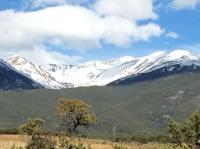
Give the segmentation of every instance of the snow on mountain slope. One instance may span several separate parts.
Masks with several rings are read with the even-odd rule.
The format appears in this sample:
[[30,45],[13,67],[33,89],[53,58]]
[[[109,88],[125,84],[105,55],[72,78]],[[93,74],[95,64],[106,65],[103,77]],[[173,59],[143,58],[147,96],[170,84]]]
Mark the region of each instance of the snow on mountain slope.
[[116,67],[123,64],[127,63],[135,59],[135,58],[128,56],[124,56],[126,57],[117,58],[105,61],[92,61],[77,65],[65,65],[59,66],[51,64],[48,66],[42,68],[44,69],[57,79],[57,81],[62,82],[67,82],[72,84],[76,87],[81,86],[85,86],[102,85],[106,85],[107,83],[108,82],[102,83],[100,82],[103,80],[97,81],[96,81],[101,75],[104,72],[111,69],[111,68]]
[[45,69],[60,82],[69,82],[75,86],[75,87],[80,86],[92,86],[96,85],[99,86],[103,86],[121,78],[122,78],[143,73],[147,73],[160,68],[168,66],[169,67],[176,64],[187,65],[200,65],[200,60],[198,56],[196,56],[185,50],[176,50],[170,53],[162,51],[154,53],[148,56],[136,58],[130,57],[126,57],[116,58],[111,60],[105,61],[92,61],[85,63],[77,65],[62,65],[64,66],[50,65],[42,68]]
[[40,84],[29,78],[22,73],[18,72],[16,69],[6,62],[2,60],[0,60],[0,90],[4,90],[21,89],[35,89],[42,88],[44,87]]
[[[156,54],[149,55],[151,56],[141,58],[141,60],[144,59],[146,59],[146,61],[142,67],[140,65],[140,70],[136,72],[130,73],[130,75],[117,79],[109,84],[109,85],[120,84],[128,84],[128,81],[133,82],[141,80],[145,80],[154,78],[158,78],[162,76],[166,76],[180,73],[187,72],[199,72],[200,68],[200,60],[199,56],[192,55],[190,52],[183,50],[177,50],[170,53],[163,52],[163,56],[162,54],[156,59],[157,58],[153,56]],[[133,70],[133,71],[138,69],[134,68],[133,69],[129,69],[129,71]],[[148,59],[152,59],[154,61],[148,61]]]
[[15,55],[7,60],[7,62],[20,72],[26,75],[30,78],[34,80],[42,85],[46,88],[57,89],[62,88],[66,87],[65,86],[55,80],[55,78],[51,76],[48,72],[42,69],[41,68],[41,67],[29,61],[24,58],[17,55]]
[[162,69],[163,67],[167,68],[167,71],[173,71],[175,65],[184,66],[200,66],[200,60],[199,56],[196,56],[188,51],[184,50],[176,50],[169,53],[164,51],[157,52],[147,56],[136,58],[128,56],[122,57],[104,61],[91,61],[84,63],[76,65],[71,65],[67,64],[63,65],[50,64],[46,66],[39,66],[21,57],[17,56],[12,57],[8,61],[13,67],[22,72],[34,80],[37,81],[47,88],[53,88],[51,89],[58,88],[74,87],[87,86],[103,86],[115,81],[133,76],[136,76],[141,74],[153,72],[153,71]]

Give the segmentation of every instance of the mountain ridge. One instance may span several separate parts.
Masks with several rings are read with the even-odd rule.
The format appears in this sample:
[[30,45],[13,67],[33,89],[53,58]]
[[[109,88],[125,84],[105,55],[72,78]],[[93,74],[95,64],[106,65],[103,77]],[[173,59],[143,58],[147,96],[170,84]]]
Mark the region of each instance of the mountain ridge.
[[21,73],[9,64],[6,62],[2,60],[0,60],[0,90],[4,90],[19,89],[36,89],[43,88],[43,86],[37,82],[26,76],[25,74]]
[[[135,58],[135,57],[128,56],[102,61],[91,61],[75,65],[68,64],[58,65],[54,64],[44,65],[38,65],[32,62],[31,62],[20,56],[14,56],[8,59],[7,62],[20,72],[24,74],[43,85],[46,88],[52,89],[56,89],[76,87],[99,86],[113,85],[120,84],[124,84],[122,82],[127,79],[133,78],[132,81],[136,77],[144,75],[150,75],[154,74],[156,77],[160,72],[157,74],[151,72],[156,72],[156,70],[165,70],[164,73],[169,74],[174,74],[169,72],[173,71],[179,73],[183,71],[175,71],[176,67],[183,70],[182,66],[183,67],[188,67],[189,71],[196,71],[196,68],[200,66],[200,57],[186,50],[177,49],[171,52],[167,52],[163,51],[156,52],[147,56]],[[165,74],[160,75],[165,77]],[[130,81],[131,84],[135,82]],[[192,68],[189,66],[193,66]]]

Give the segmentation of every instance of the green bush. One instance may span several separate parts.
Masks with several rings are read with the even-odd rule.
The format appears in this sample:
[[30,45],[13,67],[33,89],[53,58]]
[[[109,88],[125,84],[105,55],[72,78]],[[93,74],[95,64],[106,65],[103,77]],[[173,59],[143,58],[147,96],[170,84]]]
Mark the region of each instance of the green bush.
[[26,147],[26,149],[55,149],[56,143],[52,138],[52,136],[44,134],[40,134],[42,135],[32,135],[31,139],[28,143]]
[[131,141],[134,141],[140,143],[145,144],[149,142],[149,139],[147,137],[133,136],[132,138],[131,136]]
[[74,143],[75,141],[64,133],[60,133],[58,137],[59,138],[58,141],[59,141],[58,144],[58,149],[91,149],[91,147],[89,144],[87,147],[82,144],[84,143],[79,142],[78,144]]
[[23,147],[18,147],[14,145],[9,149],[23,149]]
[[160,145],[156,145],[152,148],[155,149],[191,149],[187,146],[189,145],[183,144],[179,145],[167,144],[158,144]]
[[134,136],[130,137],[130,141],[132,141],[144,144],[147,143],[152,142],[165,143],[169,143],[170,142],[170,138],[167,136],[160,136],[162,135],[155,136],[151,136],[145,135],[147,136],[142,135],[144,136]]
[[113,145],[113,149],[126,149],[128,148],[120,145]]
[[184,122],[185,123],[180,124],[174,121],[170,121],[168,131],[171,138],[173,142],[174,143],[178,145],[176,146],[182,146],[180,145],[185,144],[189,147],[193,149],[199,149],[200,147],[200,141],[199,143],[200,137],[200,111],[196,111],[198,112],[193,113],[189,119]]
[[52,135],[44,131],[44,125],[45,121],[39,118],[34,118],[36,119],[28,119],[25,124],[21,125],[19,129],[19,132],[24,135],[24,134],[30,136],[31,136],[31,138],[29,142],[27,144],[26,149],[55,149],[56,144],[54,140],[53,139]]

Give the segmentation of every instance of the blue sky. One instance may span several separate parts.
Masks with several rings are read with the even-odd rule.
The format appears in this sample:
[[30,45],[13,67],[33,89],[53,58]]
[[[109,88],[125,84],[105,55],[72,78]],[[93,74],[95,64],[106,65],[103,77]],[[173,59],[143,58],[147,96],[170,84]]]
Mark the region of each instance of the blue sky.
[[[48,61],[59,63],[77,63],[92,60],[102,60],[129,55],[137,57],[147,55],[160,50],[170,51],[181,48],[186,49],[199,54],[200,43],[199,39],[200,31],[200,2],[197,0],[144,0],[140,3],[136,0],[124,0],[124,6],[120,4],[120,0],[87,0],[83,1],[73,0],[16,0],[0,0],[0,35],[4,34],[5,39],[0,40],[0,52],[2,58],[6,58],[14,54],[19,54],[39,63],[48,63]],[[130,3],[130,11],[123,8]],[[107,10],[111,4],[117,9]],[[132,11],[136,6],[141,8],[141,10]],[[47,29],[42,28],[47,24]],[[76,20],[83,20],[83,23]],[[146,10],[143,15],[143,10]]]

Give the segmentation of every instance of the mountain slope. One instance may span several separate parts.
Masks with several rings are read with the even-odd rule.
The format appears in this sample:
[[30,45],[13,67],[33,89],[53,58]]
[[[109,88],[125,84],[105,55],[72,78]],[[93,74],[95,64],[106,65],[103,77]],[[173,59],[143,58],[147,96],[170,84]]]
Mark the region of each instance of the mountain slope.
[[199,72],[200,66],[200,60],[199,56],[193,54],[188,51],[184,50],[176,50],[169,53],[163,51],[157,52],[147,56],[136,58],[128,56],[113,59],[105,61],[92,61],[76,65],[64,64],[62,65],[50,64],[46,66],[40,66],[25,59],[19,56],[14,56],[6,61],[19,71],[25,74],[30,78],[41,84],[46,88],[53,89],[57,89],[73,87],[92,86],[118,85],[128,84],[142,81],[147,80],[155,79],[166,76],[187,72]]
[[102,136],[112,136],[112,131],[115,126],[116,130],[116,135],[133,135],[137,133],[143,133],[150,134],[159,133],[163,134],[166,130],[166,127],[170,118],[175,119],[179,121],[183,120],[196,110],[199,110],[200,106],[200,73],[184,73],[186,74],[172,75],[174,76],[160,78],[153,81],[147,81],[135,84],[123,86],[111,86],[79,88],[74,88],[58,90],[48,90],[44,89],[40,90],[24,91],[14,91],[0,92],[0,128],[17,127],[21,124],[28,118],[37,117],[41,117],[45,119],[49,128],[54,128],[57,122],[56,115],[56,107],[59,99],[64,97],[71,98],[78,98],[88,102],[92,106],[92,110],[97,116],[97,124],[87,131],[89,135]]
[[4,90],[21,89],[34,89],[43,88],[43,86],[27,77],[23,74],[19,72],[10,65],[4,61],[2,60],[0,60],[0,90]]
[[54,77],[53,77],[46,71],[42,69],[41,68],[41,67],[34,63],[29,61],[24,58],[17,55],[8,59],[7,62],[11,65],[16,69],[21,72],[25,74],[30,78],[31,78],[36,81],[43,85],[46,88],[52,89],[56,89],[65,88],[65,86],[61,83],[57,82]]
[[140,82],[152,80],[157,79],[163,77],[172,76],[179,74],[192,72],[196,73],[200,73],[200,66],[192,66],[194,65],[188,66],[183,66],[179,64],[175,65],[167,66],[165,66],[161,68],[157,69],[147,73],[143,73],[135,75],[133,75],[117,80],[112,82],[108,84],[109,86],[118,85],[126,85],[135,83]]
[[[51,74],[57,80],[61,82],[68,82],[72,84],[76,87],[83,86],[104,86],[108,84],[115,84],[121,80],[125,80],[126,78],[139,77],[137,76],[143,77],[143,75],[147,75],[149,72],[149,75],[156,74],[155,76],[159,77],[177,73],[179,72],[174,68],[175,66],[179,67],[188,66],[194,66],[193,68],[200,66],[200,58],[192,54],[188,51],[184,50],[176,50],[169,53],[162,51],[154,53],[148,56],[136,58],[130,57],[123,57],[110,60],[106,61],[93,61],[77,65],[68,65],[58,66],[52,64],[43,68]],[[154,73],[157,72],[162,71],[162,70],[166,71],[162,73]],[[194,71],[191,68],[190,71]],[[183,71],[179,71],[180,74]],[[145,77],[147,79],[151,77]],[[141,79],[137,79],[138,81]],[[183,69],[186,70],[188,69]]]
[[[155,79],[166,76],[189,72],[200,72],[200,60],[198,56],[193,56],[190,52],[181,50],[177,50],[168,54],[164,52],[165,53],[159,53],[157,58],[154,57],[155,54],[151,55],[153,56],[148,56],[145,62],[145,63],[140,64],[139,71],[136,72],[130,75],[128,75],[123,78],[121,78],[110,83],[107,85],[118,85],[129,84],[142,81]],[[150,61],[148,60],[151,59]]]
[[51,74],[51,75],[55,77],[57,81],[62,82],[68,82],[72,84],[76,87],[85,86],[94,86],[98,85],[99,86],[103,86],[107,84],[111,80],[105,80],[105,78],[101,78],[102,74],[107,71],[108,71],[114,67],[116,67],[120,65],[131,61],[135,59],[132,57],[127,56],[125,57],[117,58],[105,61],[92,61],[81,64],[75,65],[65,65],[59,66],[54,64],[50,64],[49,66],[42,67],[47,71]]

